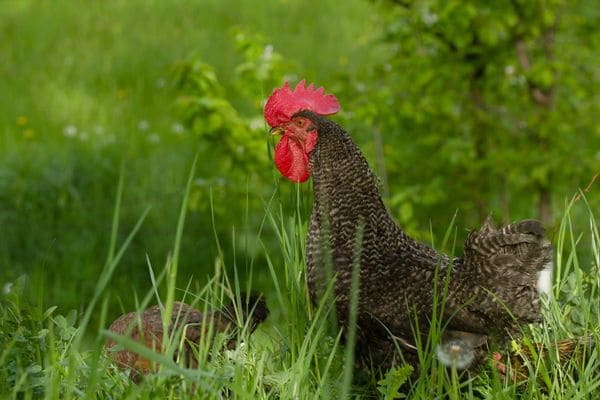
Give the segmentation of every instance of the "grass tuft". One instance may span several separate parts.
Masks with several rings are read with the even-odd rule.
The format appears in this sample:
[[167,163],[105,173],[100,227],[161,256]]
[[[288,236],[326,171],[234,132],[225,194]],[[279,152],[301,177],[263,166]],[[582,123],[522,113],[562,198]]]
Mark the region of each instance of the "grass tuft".
[[[296,192],[297,212],[288,214],[280,204],[276,192],[265,204],[265,214],[255,237],[259,246],[264,245],[262,235],[269,230],[278,239],[280,254],[267,254],[265,266],[269,273],[271,291],[265,294],[272,314],[252,335],[246,325],[233,338],[239,344],[234,348],[226,347],[232,336],[217,334],[210,321],[194,352],[199,364],[193,367],[173,355],[182,349],[185,326],[168,335],[160,351],[154,351],[126,336],[119,336],[105,329],[110,320],[108,307],[113,295],[107,290],[118,264],[148,214],[146,209],[120,247],[117,238],[120,204],[125,185],[123,171],[118,186],[112,232],[106,265],[98,278],[94,294],[81,316],[75,312],[59,315],[55,306],[47,308],[26,301],[23,293],[29,283],[23,277],[0,297],[0,395],[7,398],[73,399],[78,398],[202,399],[206,398],[297,399],[379,398],[395,399],[408,397],[418,399],[444,398],[457,399],[468,398],[523,399],[554,398],[587,399],[600,395],[600,361],[597,348],[581,347],[581,355],[561,364],[555,352],[546,357],[535,357],[524,367],[525,374],[517,383],[503,377],[488,364],[475,374],[445,368],[435,357],[435,349],[441,338],[442,322],[437,316],[443,314],[443,296],[436,297],[429,335],[418,345],[421,368],[417,376],[411,376],[412,368],[402,363],[381,376],[364,379],[365,372],[355,370],[352,347],[356,307],[356,296],[351,304],[350,325],[344,345],[340,330],[330,322],[335,312],[332,283],[324,289],[323,300],[316,306],[310,302],[306,284],[305,241],[307,225],[300,211],[303,198]],[[597,222],[587,202],[568,203],[555,239],[555,279],[552,297],[545,300],[545,323],[524,327],[522,335],[513,345],[513,358],[517,353],[517,346],[535,353],[534,343],[541,343],[550,348],[564,338],[587,337],[599,343],[600,239]],[[148,256],[148,278],[151,288],[136,301],[138,312],[144,310],[153,300],[163,305],[164,321],[171,319],[174,300],[181,300],[206,313],[232,301],[239,307],[244,301],[242,292],[252,292],[254,282],[231,272],[221,251],[215,261],[215,274],[204,285],[196,286],[191,278],[185,287],[178,288],[177,259],[186,218],[187,202],[195,169],[192,163],[184,193],[171,256],[157,276]],[[107,337],[114,340],[119,346],[137,352],[153,364],[157,371],[135,384],[129,372],[120,370],[111,363],[103,346]],[[574,207],[584,207],[590,216],[587,230],[577,230],[571,217]],[[440,248],[452,250],[455,246],[456,230],[451,222]],[[253,266],[254,260],[233,260],[236,266]],[[591,248],[591,258],[581,258],[583,244]],[[90,329],[92,315],[100,321],[98,330]],[[355,269],[354,293],[360,284]],[[447,285],[448,280],[441,276],[439,284]],[[355,254],[360,255],[359,239]],[[215,242],[220,240],[215,229]]]

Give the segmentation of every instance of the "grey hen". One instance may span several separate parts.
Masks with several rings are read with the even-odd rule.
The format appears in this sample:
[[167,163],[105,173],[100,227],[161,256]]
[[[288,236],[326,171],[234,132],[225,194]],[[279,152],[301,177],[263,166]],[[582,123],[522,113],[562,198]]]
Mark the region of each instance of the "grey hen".
[[452,258],[410,238],[390,216],[379,194],[377,179],[359,149],[342,127],[325,117],[338,111],[339,105],[334,96],[301,83],[292,91],[288,84],[274,92],[265,105],[265,119],[272,128],[271,133],[283,136],[275,148],[275,164],[285,177],[300,183],[312,175],[314,200],[307,240],[308,285],[312,299],[316,300],[329,277],[326,271],[329,264],[335,277],[334,285],[338,322],[344,328],[348,326],[352,271],[357,235],[361,232],[358,312],[357,355],[361,361],[389,367],[397,343],[402,348],[404,357],[415,365],[415,330],[427,335],[433,311],[435,286],[441,299],[443,292],[444,278],[448,276],[447,289],[442,316],[447,340],[458,339],[473,347],[481,346],[491,334],[513,330],[518,323],[540,321],[540,292],[549,292],[551,276],[552,250],[540,222],[527,220],[497,230],[489,218],[479,231],[471,233],[465,245],[464,258]]

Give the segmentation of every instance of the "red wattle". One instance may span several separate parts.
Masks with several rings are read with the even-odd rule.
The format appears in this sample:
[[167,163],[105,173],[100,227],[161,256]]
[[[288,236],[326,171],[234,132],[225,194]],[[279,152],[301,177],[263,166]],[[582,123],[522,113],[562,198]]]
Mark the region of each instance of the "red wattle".
[[[275,148],[274,160],[277,167],[282,174],[289,179],[298,183],[304,182],[309,178],[308,163],[308,155],[304,148],[297,140],[291,139],[288,136],[284,135]],[[310,150],[312,150],[313,144]]]

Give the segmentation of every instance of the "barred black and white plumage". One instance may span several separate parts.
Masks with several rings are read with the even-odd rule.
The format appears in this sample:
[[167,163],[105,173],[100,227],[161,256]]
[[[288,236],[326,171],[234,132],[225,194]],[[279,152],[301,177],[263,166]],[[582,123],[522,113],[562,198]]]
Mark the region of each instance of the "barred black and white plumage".
[[[358,326],[356,350],[359,360],[385,368],[393,358],[399,346],[408,362],[416,363],[416,332],[426,336],[433,314],[434,298],[443,299],[443,341],[451,346],[440,346],[440,355],[447,348],[473,349],[473,359],[477,358],[479,348],[486,342],[489,335],[514,331],[518,324],[541,320],[540,301],[541,292],[549,293],[551,286],[552,247],[544,237],[544,229],[538,221],[523,221],[497,230],[489,219],[479,231],[472,233],[466,243],[464,258],[452,258],[408,237],[389,215],[379,194],[377,180],[360,151],[341,126],[324,117],[339,112],[340,106],[335,96],[301,80],[294,89],[286,82],[283,87],[275,89],[265,104],[264,115],[273,135],[282,135],[274,151],[275,165],[284,176],[295,182],[305,182],[311,175],[313,179],[314,202],[307,240],[308,286],[312,299],[317,301],[323,288],[335,277],[334,288],[338,320],[343,329],[348,328],[354,259],[359,260]],[[360,246],[356,244],[358,236],[362,236]],[[358,247],[361,254],[353,255]]]
[[309,155],[308,167],[313,180],[314,202],[307,240],[308,285],[312,297],[315,301],[327,281],[326,265],[331,265],[335,280],[336,309],[340,326],[347,327],[353,258],[358,227],[362,225],[357,347],[357,356],[364,362],[389,366],[396,347],[391,337],[396,337],[406,359],[415,361],[415,317],[419,322],[419,331],[426,335],[432,313],[435,275],[441,277],[437,287],[441,296],[444,276],[449,276],[448,289],[444,305],[445,335],[449,338],[459,338],[474,347],[481,346],[490,334],[512,332],[518,323],[527,323],[541,320],[540,293],[550,290],[552,250],[541,223],[530,219],[497,229],[489,218],[479,230],[471,233],[465,244],[464,258],[452,258],[408,237],[389,214],[379,194],[377,180],[360,151],[342,127],[330,120],[311,111],[303,110],[292,116],[310,120],[318,133],[318,140]]

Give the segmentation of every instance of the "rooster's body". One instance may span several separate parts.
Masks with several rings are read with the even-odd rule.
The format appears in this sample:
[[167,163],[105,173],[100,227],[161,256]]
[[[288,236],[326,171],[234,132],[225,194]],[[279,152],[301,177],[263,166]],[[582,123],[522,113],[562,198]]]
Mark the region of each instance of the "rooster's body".
[[[357,355],[364,361],[387,366],[398,344],[403,350],[404,355],[410,362],[416,360],[416,331],[426,336],[432,316],[435,296],[443,303],[444,336],[449,339],[457,338],[473,347],[480,347],[491,333],[511,331],[517,323],[540,321],[540,292],[548,292],[550,287],[551,247],[539,222],[529,220],[496,229],[489,219],[480,230],[472,233],[465,244],[465,257],[452,258],[414,240],[405,234],[389,214],[379,194],[377,180],[363,155],[343,128],[323,116],[338,111],[332,104],[331,95],[323,95],[322,88],[315,92],[301,84],[292,92],[287,85],[275,92],[266,104],[265,115],[273,131],[283,135],[275,153],[276,164],[284,175],[295,181],[303,181],[311,175],[313,179],[314,202],[307,240],[308,286],[314,301],[328,282],[328,264],[334,278],[338,320],[343,329],[348,325],[353,264],[356,249],[360,249],[360,263],[357,324]],[[448,289],[444,294],[446,276]]]
[[368,343],[384,341],[392,334],[401,338],[400,343],[414,343],[415,317],[422,324],[431,319],[435,285],[441,302],[444,286],[444,277],[449,276],[442,320],[447,322],[445,335],[461,337],[475,345],[482,343],[488,334],[512,327],[515,322],[532,322],[541,319],[539,292],[547,287],[543,281],[551,264],[550,244],[544,237],[544,230],[537,221],[525,221],[496,230],[489,219],[480,231],[472,233],[465,246],[465,258],[452,258],[414,240],[405,234],[390,216],[379,195],[377,181],[361,153],[343,129],[332,121],[308,111],[297,114],[306,117],[315,124],[319,139],[309,158],[309,169],[313,178],[314,202],[307,242],[308,282],[312,294],[316,297],[320,283],[325,282],[325,250],[330,248],[332,268],[336,276],[335,287],[339,322],[344,327],[348,320],[352,268],[359,226],[362,227],[358,308],[359,348],[372,352]]

